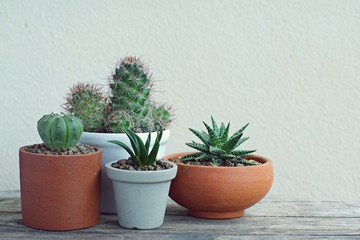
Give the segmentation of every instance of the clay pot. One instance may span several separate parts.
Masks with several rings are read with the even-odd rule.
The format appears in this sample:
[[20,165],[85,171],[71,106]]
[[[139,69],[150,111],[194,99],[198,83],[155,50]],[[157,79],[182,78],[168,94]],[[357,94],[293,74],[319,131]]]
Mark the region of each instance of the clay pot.
[[47,230],[69,230],[85,228],[93,226],[99,222],[100,216],[100,192],[101,170],[101,150],[97,148],[97,152],[91,154],[77,155],[52,155],[36,154],[25,151],[24,148],[19,148],[21,201],[23,224],[32,228]]
[[[177,175],[171,184],[169,196],[178,204],[188,209],[190,215],[201,218],[218,219],[238,218],[244,215],[244,210],[261,200],[269,191],[273,181],[273,170],[272,161],[264,157],[254,155],[249,158],[264,163],[260,165],[241,167],[225,167],[197,166],[177,163],[178,167]],[[163,160],[176,159],[189,153],[179,153],[165,156]]]

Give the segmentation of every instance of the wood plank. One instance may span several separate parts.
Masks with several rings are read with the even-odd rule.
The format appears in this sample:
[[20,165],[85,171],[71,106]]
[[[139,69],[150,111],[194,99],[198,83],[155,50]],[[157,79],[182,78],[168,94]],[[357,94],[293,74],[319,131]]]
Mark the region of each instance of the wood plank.
[[267,199],[247,210],[246,215],[240,219],[220,220],[210,220],[194,218],[187,215],[187,210],[170,201],[168,206],[164,224],[159,229],[149,230],[132,230],[121,228],[118,224],[116,215],[102,215],[100,223],[96,226],[91,228],[67,232],[53,232],[37,230],[25,227],[22,223],[19,198],[0,199],[0,239],[12,239],[16,238],[33,239],[128,239],[218,239],[294,239],[360,239],[360,205],[333,201],[319,202],[307,201],[275,200]]

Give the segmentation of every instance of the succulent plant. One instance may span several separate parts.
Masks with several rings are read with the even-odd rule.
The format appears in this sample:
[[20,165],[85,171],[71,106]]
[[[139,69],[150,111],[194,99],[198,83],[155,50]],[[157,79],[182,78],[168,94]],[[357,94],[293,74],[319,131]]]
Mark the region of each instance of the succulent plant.
[[67,102],[64,107],[68,112],[73,113],[82,120],[85,127],[85,131],[92,132],[101,132],[122,133],[128,128],[136,132],[152,132],[158,130],[160,125],[164,129],[168,128],[172,120],[171,108],[163,104],[157,104],[150,99],[153,84],[151,75],[148,65],[143,62],[139,58],[128,56],[120,61],[116,66],[115,71],[109,81],[109,86],[110,92],[109,96],[104,95],[99,86],[92,84],[78,83],[71,88],[67,98]]
[[107,132],[114,132],[112,133],[124,132],[126,128],[127,129],[133,129],[134,127],[134,121],[132,117],[126,112],[120,111],[113,111],[108,115],[106,120],[105,121],[106,125],[105,128]]
[[83,123],[85,131],[94,132],[102,132],[105,119],[107,115],[107,107],[105,98],[103,95],[101,87],[97,85],[93,84],[78,83],[70,88],[70,92],[67,97],[67,102],[65,105],[65,109],[69,112],[73,114],[81,119]]
[[119,110],[128,111],[135,115],[145,118],[148,114],[151,103],[149,98],[151,89],[151,75],[149,72],[148,68],[139,58],[133,57],[125,57],[119,64],[115,69],[115,73],[110,81],[110,87],[112,96],[111,99],[111,106],[112,110]]
[[240,129],[231,136],[229,138],[229,132],[230,124],[229,122],[225,128],[225,123],[221,123],[219,128],[213,117],[211,117],[212,127],[207,124],[203,122],[208,132],[202,131],[198,131],[191,128],[190,127],[190,131],[196,135],[200,139],[202,143],[197,143],[193,141],[185,144],[199,151],[182,157],[181,161],[185,162],[190,161],[211,161],[212,165],[217,166],[221,165],[221,163],[229,159],[234,160],[244,165],[257,165],[253,161],[249,161],[242,157],[250,155],[257,150],[235,150],[243,143],[250,138],[246,137],[243,137],[243,132],[246,128],[249,125],[247,124]]
[[145,144],[143,142],[141,138],[132,131],[128,129],[124,129],[125,133],[129,139],[132,147],[132,149],[122,142],[117,140],[112,140],[108,142],[116,144],[119,146],[125,149],[129,154],[138,167],[142,167],[152,165],[156,162],[156,157],[159,149],[160,143],[160,141],[162,137],[162,130],[160,127],[160,129],[157,133],[156,139],[153,147],[151,151],[150,152],[151,133],[148,134],[147,140]]
[[163,104],[157,106],[156,105],[152,107],[151,112],[150,110],[151,118],[152,118],[150,122],[152,122],[153,126],[153,129],[157,129],[158,126],[160,126],[165,129],[168,128],[172,120],[171,110],[170,107],[167,106]]
[[51,149],[58,148],[68,148],[72,147],[76,145],[83,131],[83,125],[80,119],[76,117],[72,114],[62,114],[50,113],[52,114],[45,115],[38,121],[37,126],[38,132],[41,138],[46,146]]

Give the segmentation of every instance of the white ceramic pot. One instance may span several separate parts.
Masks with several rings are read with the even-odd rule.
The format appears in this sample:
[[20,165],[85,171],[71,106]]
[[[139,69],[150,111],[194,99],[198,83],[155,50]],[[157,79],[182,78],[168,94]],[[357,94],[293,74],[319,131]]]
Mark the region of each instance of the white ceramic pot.
[[[111,182],[106,176],[105,171],[105,164],[112,161],[128,158],[129,154],[122,148],[117,145],[107,142],[113,140],[117,140],[121,141],[125,143],[132,149],[131,145],[126,134],[120,133],[100,133],[84,132],[81,136],[79,143],[83,144],[87,144],[99,147],[102,149],[102,157],[101,200],[101,213],[116,214],[116,207],[115,203],[114,194]],[[163,133],[158,153],[157,158],[160,159],[165,155],[166,149],[166,144],[170,136],[170,130],[165,130]],[[145,142],[149,133],[138,133],[137,135]],[[151,143],[151,149],[156,138],[156,132],[151,132]]]
[[136,171],[122,170],[111,167],[112,162],[105,164],[107,176],[112,180],[116,203],[119,225],[126,228],[134,229],[151,229],[160,227],[163,223],[171,180],[175,178],[177,171],[177,165],[173,163],[169,162],[168,163],[174,166],[170,169],[155,171]]

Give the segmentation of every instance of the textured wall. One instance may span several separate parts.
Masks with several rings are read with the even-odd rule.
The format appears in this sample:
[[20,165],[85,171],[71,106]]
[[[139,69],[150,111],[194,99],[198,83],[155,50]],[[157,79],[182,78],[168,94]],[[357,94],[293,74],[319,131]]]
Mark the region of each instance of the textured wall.
[[259,153],[273,158],[276,176],[270,196],[360,201],[360,113],[360,1],[320,1],[314,0],[284,1],[221,1],[203,0],[161,1],[157,0],[145,1],[44,1],[37,0],[27,1],[1,0],[0,5],[0,78],[1,84],[0,167],[0,191],[19,189],[18,160],[18,147],[40,141],[36,129],[36,122],[43,114],[61,110],[60,106],[69,87],[79,81],[105,83],[117,60],[126,54],[134,54],[149,62],[157,82],[156,99],[172,104],[176,111],[176,121],[173,126],[168,152],[188,150],[184,143],[195,138],[186,128],[202,128],[201,120],[209,121],[211,113],[219,121],[231,121],[234,130],[249,122],[247,148],[257,148]]

